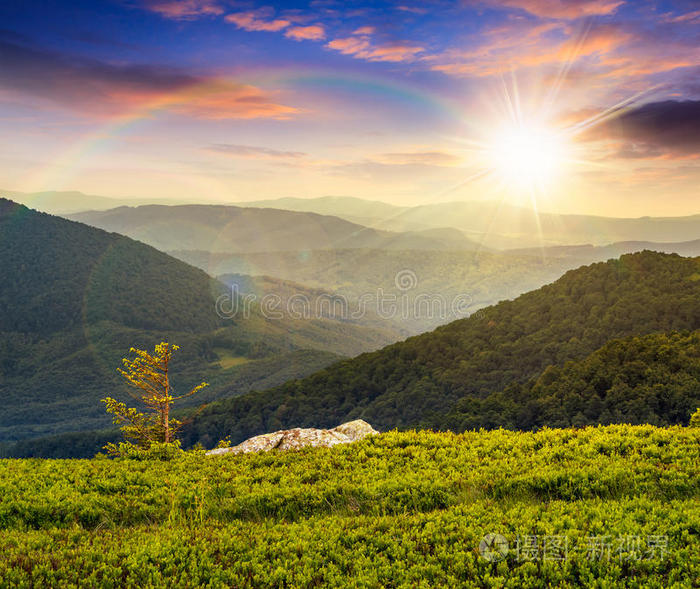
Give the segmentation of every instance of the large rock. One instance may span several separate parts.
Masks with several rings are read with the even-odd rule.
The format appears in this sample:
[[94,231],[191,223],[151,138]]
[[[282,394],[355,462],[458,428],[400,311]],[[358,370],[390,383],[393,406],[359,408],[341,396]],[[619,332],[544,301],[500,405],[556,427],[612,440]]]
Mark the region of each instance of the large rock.
[[294,450],[309,446],[316,447],[320,446],[327,447],[354,442],[370,435],[379,434],[369,423],[362,420],[356,420],[339,425],[332,429],[297,428],[256,436],[247,440],[236,446],[228,448],[218,448],[207,452],[207,455],[235,454],[257,452],[264,452],[274,450]]

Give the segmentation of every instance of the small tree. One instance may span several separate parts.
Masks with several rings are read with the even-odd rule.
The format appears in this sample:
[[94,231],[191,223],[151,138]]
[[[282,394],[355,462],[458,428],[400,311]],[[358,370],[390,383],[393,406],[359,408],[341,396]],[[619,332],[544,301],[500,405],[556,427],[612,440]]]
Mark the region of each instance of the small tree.
[[[123,358],[124,369],[117,369],[131,386],[138,389],[139,393],[129,393],[136,399],[142,402],[148,411],[143,413],[109,397],[101,400],[106,404],[106,411],[112,414],[114,423],[120,426],[125,438],[146,450],[154,443],[171,444],[184,423],[169,416],[173,402],[193,395],[208,385],[204,382],[182,395],[176,396],[170,382],[169,367],[172,354],[180,347],[163,342],[156,346],[153,354],[131,347],[130,352],[136,354],[133,359]],[[112,444],[105,447],[111,453],[118,453],[117,447]]]
[[700,408],[699,408],[691,415],[689,423],[690,427],[700,427]]

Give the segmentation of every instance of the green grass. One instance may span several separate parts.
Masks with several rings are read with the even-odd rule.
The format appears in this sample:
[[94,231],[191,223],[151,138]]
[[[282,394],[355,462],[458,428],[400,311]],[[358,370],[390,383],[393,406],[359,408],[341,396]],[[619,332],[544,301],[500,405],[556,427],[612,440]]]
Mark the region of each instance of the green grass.
[[[350,445],[282,453],[220,457],[191,453],[170,462],[121,460],[0,460],[0,587],[77,586],[124,587],[321,587],[325,586],[392,587],[472,586],[477,587],[618,587],[691,587],[700,574],[700,428],[636,426],[611,426],[576,430],[544,430],[536,433],[470,432],[459,435],[424,432],[388,433]],[[566,538],[568,548],[563,560],[545,560],[542,549],[529,561],[517,549],[519,538]],[[486,533],[501,533],[510,543],[509,554],[495,564],[481,557],[478,544]],[[589,542],[609,535],[610,553],[594,559]],[[666,543],[662,552],[649,545],[661,538]]]

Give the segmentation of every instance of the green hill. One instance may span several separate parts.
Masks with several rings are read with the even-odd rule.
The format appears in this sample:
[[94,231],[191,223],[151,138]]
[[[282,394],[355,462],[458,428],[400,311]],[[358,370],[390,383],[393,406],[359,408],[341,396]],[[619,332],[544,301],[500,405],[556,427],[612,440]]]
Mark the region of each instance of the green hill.
[[103,427],[111,423],[98,400],[106,395],[127,396],[116,368],[130,347],[149,348],[164,339],[181,345],[174,365],[176,386],[184,388],[206,379],[212,385],[197,402],[238,394],[256,388],[265,388],[314,371],[343,356],[376,349],[395,339],[394,334],[340,321],[268,319],[255,307],[230,319],[222,319],[216,312],[217,297],[231,291],[207,274],[137,241],[36,211],[4,199],[0,201],[0,403],[0,442]]
[[381,429],[422,425],[443,428],[451,426],[450,414],[462,397],[485,397],[516,383],[525,383],[552,365],[561,365],[570,360],[581,360],[614,338],[677,330],[700,329],[700,259],[650,252],[643,252],[570,271],[553,284],[485,309],[472,316],[375,352],[336,364],[309,377],[267,391],[214,404],[195,421],[189,433],[189,440],[210,443],[231,434],[233,441],[287,426],[330,426],[348,419],[363,418]]
[[616,423],[667,425],[686,422],[688,417],[700,404],[700,330],[690,333],[659,333],[613,340],[581,361],[570,361],[562,366],[551,366],[536,378],[524,383],[517,383],[484,399],[472,396],[462,399],[448,419],[450,427],[458,430],[499,427],[527,430],[546,426],[561,427]]

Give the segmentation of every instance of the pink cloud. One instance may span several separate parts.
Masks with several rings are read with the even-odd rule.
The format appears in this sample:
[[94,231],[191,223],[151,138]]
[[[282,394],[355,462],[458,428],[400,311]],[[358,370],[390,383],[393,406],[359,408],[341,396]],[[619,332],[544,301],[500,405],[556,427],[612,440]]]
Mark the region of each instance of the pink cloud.
[[424,47],[408,44],[410,43],[398,43],[373,46],[367,37],[362,36],[360,37],[351,37],[336,39],[328,43],[326,47],[357,58],[372,61],[401,62],[414,60],[417,55],[425,51]]
[[319,41],[325,39],[325,28],[321,25],[311,25],[309,26],[301,26],[290,28],[285,32],[285,36],[298,41],[307,40]]
[[234,24],[240,28],[249,31],[254,31],[275,32],[280,31],[291,25],[290,21],[285,19],[278,19],[266,20],[255,12],[242,12],[238,13],[230,14],[225,17],[226,21]]
[[353,35],[370,35],[374,34],[375,30],[375,28],[371,26],[364,26],[357,29],[353,32]]
[[146,8],[167,18],[179,20],[187,20],[202,16],[210,16],[223,14],[223,10],[216,1],[212,0],[148,0],[146,3]]
[[169,110],[194,118],[214,120],[270,118],[284,121],[301,112],[298,108],[277,103],[270,95],[261,89],[254,86],[232,82],[215,80],[193,87],[184,89],[179,93],[167,100]]
[[666,22],[675,23],[693,23],[700,22],[700,9],[695,11],[675,16],[671,15],[667,15],[665,19]]
[[326,46],[331,49],[338,51],[343,54],[348,55],[354,55],[366,49],[370,46],[370,42],[367,39],[358,37],[349,37],[345,38],[341,38],[330,41]]
[[511,25],[490,30],[482,44],[469,51],[448,51],[431,59],[435,62],[431,69],[452,75],[475,76],[479,77],[498,74],[516,67],[531,67],[548,65],[573,64],[582,60],[590,60],[601,72],[603,67],[608,71],[619,65],[617,51],[633,39],[633,35],[613,26],[600,26],[581,37],[572,34],[571,30],[559,23],[545,23],[524,28],[520,25]]
[[619,6],[624,4],[624,0],[499,0],[493,3],[508,7],[521,9],[539,17],[565,19],[569,20],[583,17],[613,14]]
[[372,61],[380,61],[395,62],[410,61],[416,58],[416,55],[425,51],[424,47],[407,44],[393,44],[375,47],[370,51],[365,54],[359,56]]

